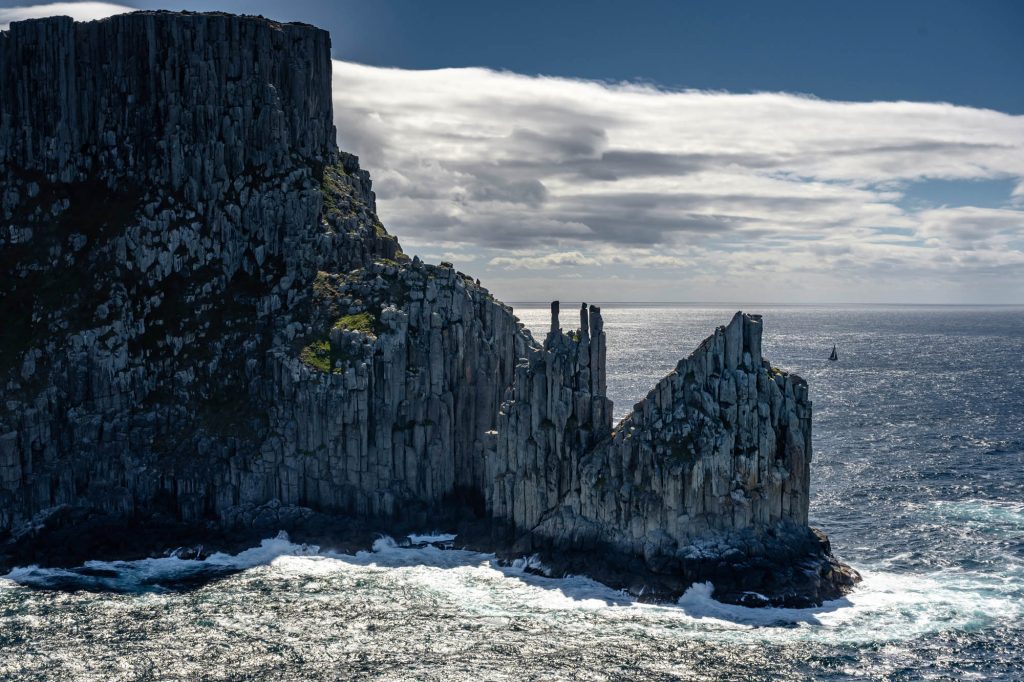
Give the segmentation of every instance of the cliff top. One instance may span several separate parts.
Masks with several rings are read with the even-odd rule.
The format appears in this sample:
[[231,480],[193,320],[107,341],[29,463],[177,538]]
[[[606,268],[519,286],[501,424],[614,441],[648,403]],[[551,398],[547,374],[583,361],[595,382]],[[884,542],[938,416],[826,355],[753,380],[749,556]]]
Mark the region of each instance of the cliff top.
[[138,18],[152,17],[164,19],[191,19],[203,17],[223,18],[233,22],[247,22],[262,23],[273,29],[283,29],[287,27],[293,27],[313,30],[326,33],[324,29],[302,22],[281,22],[259,15],[232,14],[227,12],[215,11],[199,12],[163,10],[140,10],[110,16],[105,18],[85,21],[77,21],[66,15],[56,15],[11,22],[10,27],[0,33],[7,33],[16,25],[37,22],[68,21],[78,24],[99,24]]
[[225,186],[257,168],[267,177],[292,166],[292,153],[323,164],[337,151],[332,111],[330,33],[306,24],[283,24],[263,18],[211,13],[140,11],[79,23],[65,16],[15,22],[0,37],[0,162],[65,182],[101,175],[110,187],[113,175],[157,185],[168,179],[176,191],[190,181],[196,190],[219,180]]

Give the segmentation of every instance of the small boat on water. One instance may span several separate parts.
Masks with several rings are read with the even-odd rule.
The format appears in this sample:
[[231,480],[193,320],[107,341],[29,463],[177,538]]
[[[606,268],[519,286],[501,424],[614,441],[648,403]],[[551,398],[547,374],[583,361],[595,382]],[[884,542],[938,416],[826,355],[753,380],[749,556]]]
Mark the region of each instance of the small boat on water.
[[829,358],[830,361],[837,361],[838,359],[837,350],[835,345],[834,345],[830,355]]

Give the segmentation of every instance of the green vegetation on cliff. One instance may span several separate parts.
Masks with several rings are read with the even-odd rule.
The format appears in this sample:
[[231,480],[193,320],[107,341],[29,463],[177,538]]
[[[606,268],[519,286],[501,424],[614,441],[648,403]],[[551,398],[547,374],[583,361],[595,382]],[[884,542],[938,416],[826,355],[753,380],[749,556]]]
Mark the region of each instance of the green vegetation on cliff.
[[322,372],[329,373],[332,369],[332,357],[331,348],[329,340],[316,340],[303,348],[300,353],[300,359],[309,366]]
[[[342,371],[349,362],[357,357],[354,347],[337,347],[331,343],[329,332],[320,335],[311,341],[299,351],[299,359],[313,369],[326,373]],[[343,330],[356,332],[372,337],[380,331],[380,325],[379,318],[370,311],[366,311],[359,313],[346,315],[339,318],[331,325],[331,330]]]
[[343,329],[360,332],[366,334],[374,334],[377,323],[377,319],[369,312],[361,312],[363,313],[345,315],[337,320],[333,326],[334,329]]
[[354,183],[359,182],[358,178],[353,178],[345,167],[345,160],[324,167],[321,180],[321,189],[323,196],[323,216],[332,224],[347,221],[357,221],[372,228],[373,234],[378,240],[384,240],[392,245],[386,252],[397,258],[404,256],[396,238],[388,233],[374,212],[360,197],[359,193],[354,190]]

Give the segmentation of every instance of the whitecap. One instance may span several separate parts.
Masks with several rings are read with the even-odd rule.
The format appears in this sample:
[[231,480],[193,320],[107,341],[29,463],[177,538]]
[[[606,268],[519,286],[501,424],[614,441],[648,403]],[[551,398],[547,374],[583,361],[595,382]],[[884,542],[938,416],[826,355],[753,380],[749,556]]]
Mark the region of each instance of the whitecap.
[[409,540],[412,544],[444,544],[454,542],[458,534],[448,533],[442,533],[434,532],[427,534],[411,534],[407,536]]
[[260,567],[283,576],[317,580],[320,590],[330,589],[331,574],[344,574],[411,592],[427,603],[443,604],[485,619],[540,617],[567,629],[627,625],[649,631],[653,636],[747,642],[783,643],[800,640],[848,644],[907,640],[942,631],[975,631],[1024,618],[1024,602],[1019,581],[1000,580],[983,574],[950,570],[914,575],[860,567],[865,581],[845,598],[807,609],[755,608],[726,604],[715,600],[711,584],[693,584],[675,604],[643,604],[627,594],[580,575],[554,579],[536,575],[544,566],[534,557],[525,557],[510,565],[501,565],[494,555],[464,550],[445,550],[433,545],[404,549],[388,536],[378,537],[371,550],[348,555],[292,542],[283,535],[236,554],[216,553],[202,560],[173,557],[116,562],[89,562],[76,569],[49,569],[32,566],[13,569],[0,584],[139,592]]
[[320,547],[292,543],[286,534],[279,534],[276,538],[262,540],[259,546],[247,549],[233,555],[221,552],[215,553],[204,559],[185,559],[173,556],[127,561],[88,561],[76,568],[44,568],[34,565],[16,568],[3,577],[21,585],[51,589],[131,592],[152,590],[159,591],[166,587],[192,581],[200,582],[257,566],[268,564],[281,555],[316,555]]
[[942,631],[974,631],[1024,616],[1024,605],[1014,588],[979,575],[947,570],[922,576],[861,570],[865,581],[844,599],[826,602],[822,606],[802,609],[772,608],[753,608],[721,603],[713,599],[713,588],[707,583],[692,586],[678,601],[678,605],[690,618],[712,621],[719,625],[758,628],[755,636],[774,642],[798,639],[849,644],[906,640]]
[[935,501],[930,504],[937,515],[944,520],[960,522],[987,532],[1001,532],[1016,536],[1024,533],[1024,503],[994,500],[970,499],[957,501]]

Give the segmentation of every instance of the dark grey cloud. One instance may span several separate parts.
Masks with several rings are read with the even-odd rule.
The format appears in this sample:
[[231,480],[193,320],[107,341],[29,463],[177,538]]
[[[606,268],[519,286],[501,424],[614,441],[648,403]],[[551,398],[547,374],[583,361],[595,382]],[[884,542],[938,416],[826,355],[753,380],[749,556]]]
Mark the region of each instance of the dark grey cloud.
[[482,171],[475,175],[474,181],[469,188],[469,198],[476,201],[494,201],[538,207],[548,198],[548,191],[545,185],[536,179],[512,180]]

